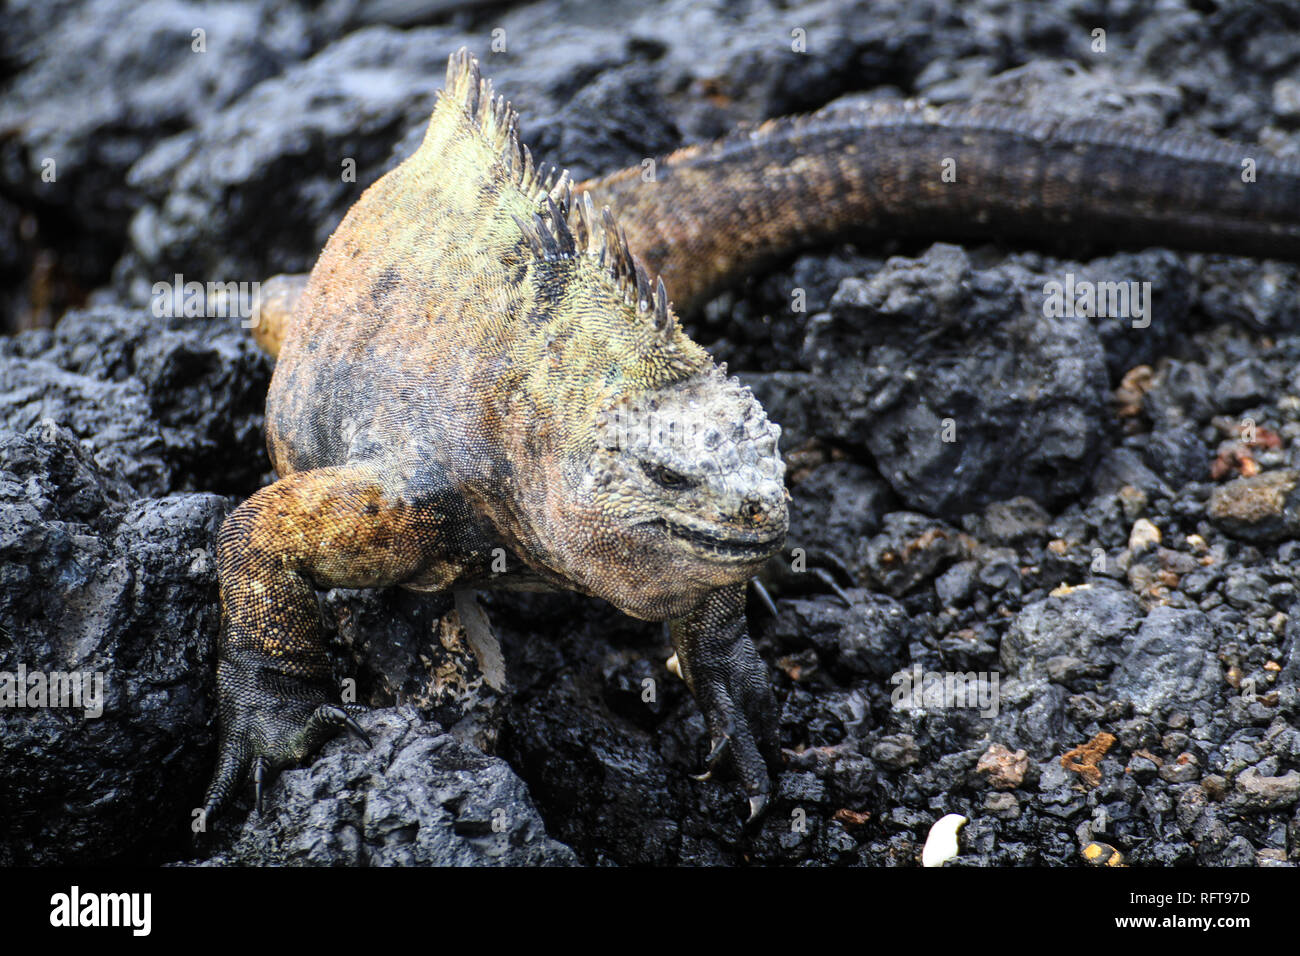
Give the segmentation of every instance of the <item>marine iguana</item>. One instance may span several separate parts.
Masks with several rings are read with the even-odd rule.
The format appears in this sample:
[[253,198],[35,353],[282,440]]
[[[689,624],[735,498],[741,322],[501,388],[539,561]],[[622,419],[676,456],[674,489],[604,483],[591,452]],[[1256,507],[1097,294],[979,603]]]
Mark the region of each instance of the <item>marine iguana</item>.
[[[260,808],[266,773],[303,761],[341,727],[365,734],[330,689],[315,588],[397,586],[428,591],[481,587],[559,588],[602,597],[633,617],[667,622],[679,666],[711,733],[708,770],[728,760],[749,798],[751,819],[763,810],[778,749],[776,699],[745,622],[746,582],[783,544],[788,522],[779,433],[755,398],[684,333],[676,317],[755,266],[808,245],[860,233],[1047,238],[1062,232],[1128,246],[1151,244],[1300,259],[1300,162],[1217,141],[1145,133],[1102,122],[1049,119],[1005,109],[894,104],[770,121],[710,145],[683,149],[660,161],[652,184],[635,168],[574,186],[565,172],[543,171],[520,142],[516,115],[463,49],[450,57],[445,83],[418,151],[366,190],[333,233],[310,276],[278,277],[266,285],[255,336],[278,359],[266,404],[267,442],[278,481],[254,494],[226,519],[217,546],[224,631],[219,652],[220,737],[218,765],[204,801],[210,814],[222,808],[251,770]],[[507,573],[493,574],[493,554],[509,554]],[[1242,181],[1242,159],[1255,163],[1256,183]],[[955,162],[956,180],[943,175],[945,158]]]

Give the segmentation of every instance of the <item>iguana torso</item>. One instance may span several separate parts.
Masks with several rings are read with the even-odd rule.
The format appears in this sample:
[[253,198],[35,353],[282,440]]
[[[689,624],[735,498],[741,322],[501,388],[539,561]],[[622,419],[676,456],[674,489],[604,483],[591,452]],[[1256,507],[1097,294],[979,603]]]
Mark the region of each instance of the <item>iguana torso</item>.
[[[810,243],[854,233],[916,232],[1045,236],[1062,231],[1122,244],[1151,242],[1300,258],[1300,165],[1225,145],[1147,137],[1101,124],[1040,121],[1010,111],[899,106],[781,121],[664,159],[652,183],[630,170],[572,189],[564,175],[541,176],[518,141],[515,118],[463,51],[451,58],[446,87],[418,152],[366,191],[329,241],[308,281],[286,280],[257,334],[280,354],[267,405],[268,446],[280,480],[240,505],[223,527],[219,553],[225,632],[220,656],[221,756],[206,803],[220,807],[251,768],[260,793],[265,772],[304,758],[342,724],[358,729],[329,689],[314,588],[400,585],[430,591],[466,586],[543,585],[597,595],[639,618],[668,621],[681,671],[703,711],[711,735],[710,766],[728,756],[757,813],[769,792],[767,764],[777,752],[775,699],[744,622],[745,581],[783,542],[787,520],[778,433],[756,401],[681,331],[667,297],[691,306],[753,266]],[[1256,184],[1239,176],[1243,157],[1258,163]],[[507,552],[509,572],[494,574],[492,557]]]

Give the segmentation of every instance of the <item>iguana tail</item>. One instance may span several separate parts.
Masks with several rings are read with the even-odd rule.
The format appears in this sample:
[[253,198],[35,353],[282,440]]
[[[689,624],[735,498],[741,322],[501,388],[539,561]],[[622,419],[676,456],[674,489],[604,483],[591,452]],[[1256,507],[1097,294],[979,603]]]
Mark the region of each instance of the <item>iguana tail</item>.
[[686,148],[658,161],[583,183],[597,206],[610,205],[625,229],[629,244],[652,275],[661,273],[678,312],[688,312],[743,275],[802,247],[851,237],[917,236],[1082,241],[1127,249],[1151,245],[1300,260],[1300,159],[1275,157],[1259,148],[1169,133],[1154,133],[1102,121],[1045,118],[997,106],[929,106],[913,103],[888,103],[770,121],[710,144]]
[[309,278],[309,274],[281,274],[262,282],[253,307],[250,323],[254,340],[263,350],[273,357],[277,356],[286,335],[290,321]]

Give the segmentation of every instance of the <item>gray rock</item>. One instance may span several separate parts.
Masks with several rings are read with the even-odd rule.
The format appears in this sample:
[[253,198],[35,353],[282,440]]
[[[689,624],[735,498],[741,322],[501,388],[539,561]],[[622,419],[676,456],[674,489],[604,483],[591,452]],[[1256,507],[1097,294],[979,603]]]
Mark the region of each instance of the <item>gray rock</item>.
[[1184,753],[1179,755],[1176,759],[1165,762],[1159,769],[1159,776],[1161,780],[1173,784],[1181,784],[1190,783],[1200,778],[1201,774],[1200,764],[1194,754]]
[[1273,87],[1273,98],[1274,108],[1281,117],[1294,121],[1300,119],[1300,83],[1289,79],[1283,79],[1275,83]]
[[1256,865],[1255,848],[1247,838],[1241,835],[1237,835],[1230,840],[1217,861],[1219,865],[1229,867],[1242,867]]
[[1169,486],[1177,488],[1189,482],[1206,480],[1209,475],[1209,469],[1212,456],[1207,445],[1190,425],[1171,425],[1157,430],[1145,437],[1142,453],[1145,463]]
[[421,720],[411,707],[370,712],[359,720],[373,741],[371,748],[345,738],[329,742],[308,768],[285,771],[268,793],[264,815],[246,817],[231,843],[205,862],[209,865],[521,866],[576,864],[574,851],[549,837],[525,786],[505,762],[462,744],[438,726]]
[[1087,672],[1094,675],[1106,674],[1116,661],[1120,644],[1136,629],[1140,620],[1140,605],[1132,594],[1116,587],[1097,584],[1064,595],[1045,598],[1028,605],[1020,611],[1003,638],[1000,653],[1002,665],[1024,682],[1048,676],[1048,662],[1061,657],[1086,663]]
[[188,840],[189,811],[201,802],[201,785],[210,769],[212,652],[219,624],[212,542],[230,503],[211,494],[176,495],[126,504],[122,481],[103,474],[80,443],[64,430],[37,427],[24,436],[0,435],[0,672],[76,672],[102,682],[102,716],[87,716],[85,709],[0,709],[0,800],[6,808],[6,825],[0,840],[0,861],[10,864],[153,862],[179,852]]
[[1171,497],[1172,490],[1159,474],[1146,465],[1141,455],[1132,449],[1120,447],[1111,449],[1104,453],[1093,473],[1092,483],[1095,491],[1102,495],[1111,495],[1120,493],[1127,487],[1135,488],[1148,497]]
[[814,469],[796,486],[800,492],[790,504],[791,520],[788,542],[834,551],[849,559],[855,552],[858,541],[878,530],[891,499],[888,487],[872,469],[851,461],[833,461]]
[[[963,249],[938,243],[919,259],[894,258],[873,279],[843,282],[824,321],[811,321],[804,358],[819,375],[819,408],[833,438],[867,449],[894,491],[910,508],[955,517],[977,505],[1024,495],[1048,504],[1062,501],[1079,488],[1099,449],[1095,440],[1104,410],[1098,399],[1106,382],[1105,355],[1094,328],[1085,320],[1046,318],[1041,307],[1042,278],[1010,266],[984,272],[974,270]],[[917,349],[915,328],[934,330]]]
[[61,428],[83,445],[88,457],[103,471],[130,484],[141,495],[162,494],[171,484],[173,472],[164,458],[165,443],[142,386],[138,381],[110,382],[65,371],[46,361],[0,355],[0,424],[10,433],[25,433],[34,428],[48,436]]
[[268,469],[262,427],[265,396],[272,365],[235,320],[160,320],[144,309],[103,306],[67,314],[54,332],[24,333],[0,344],[0,424],[21,432],[40,419],[50,419],[76,433],[108,471],[124,476],[142,496],[169,490],[203,490],[243,494],[256,487]]
[[1254,569],[1242,569],[1229,571],[1223,586],[1223,593],[1228,602],[1237,608],[1247,608],[1268,602],[1268,582]]
[[1222,683],[1222,675],[1215,656],[1217,641],[1209,619],[1199,610],[1160,606],[1151,610],[1135,634],[1124,639],[1121,659],[1108,684],[1116,699],[1131,700],[1139,714],[1153,714],[1174,706],[1189,706],[1199,701],[1213,698]]
[[893,595],[902,595],[932,577],[940,567],[952,560],[966,556],[967,543],[960,534],[943,522],[919,514],[896,512],[885,516],[882,532],[860,543],[857,556],[857,570]]
[[935,591],[943,607],[955,607],[963,604],[971,594],[980,567],[977,561],[969,560],[956,563],[935,580]]
[[1158,766],[1149,759],[1142,757],[1134,757],[1130,761],[1126,770],[1141,784],[1148,784],[1156,778],[1158,773]]
[[1239,412],[1249,408],[1264,400],[1270,392],[1270,384],[1265,366],[1256,358],[1242,360],[1233,364],[1226,369],[1215,390],[1215,402],[1220,409],[1232,413]]
[[1300,800],[1300,772],[1292,770],[1283,775],[1264,775],[1256,767],[1249,767],[1237,776],[1233,797],[1233,804],[1247,811],[1269,810],[1287,807]]
[[[1211,320],[1217,323],[1229,323],[1262,331],[1293,332],[1296,296],[1300,293],[1300,282],[1293,271],[1265,262],[1252,266],[1247,260],[1224,257],[1207,257],[1195,277],[1202,289],[1199,306]],[[1252,391],[1248,381],[1237,387]]]
[[1159,424],[1184,424],[1193,425],[1207,420],[1216,412],[1210,375],[1204,365],[1174,359],[1162,364],[1143,400],[1145,411]]
[[846,608],[836,601],[796,599],[782,602],[782,613],[774,625],[773,634],[791,646],[800,647],[811,644],[826,667],[845,675],[871,675],[876,678],[888,678],[904,664],[906,647],[918,632],[902,605],[890,597],[863,591],[849,591],[849,596],[855,599],[852,607]]
[[963,520],[963,527],[980,540],[991,545],[1022,546],[1043,538],[1050,521],[1050,515],[1033,499],[1021,496],[1008,501],[991,503],[979,514],[966,516]]
[[915,739],[909,734],[896,734],[882,737],[872,746],[871,757],[877,762],[894,769],[900,769],[915,764],[920,758]]
[[[120,251],[132,209],[139,204],[139,193],[127,180],[127,169],[154,145],[176,131],[201,122],[253,86],[309,52],[320,28],[330,29],[328,13],[309,16],[296,5],[270,0],[200,4],[177,0],[89,0],[75,3],[14,0],[0,32],[17,41],[24,68],[8,82],[0,107],[0,179],[6,193],[28,210],[41,239],[23,250],[29,275],[39,250],[54,249],[63,280],[52,283],[59,311],[76,301],[76,292],[105,282]],[[206,53],[195,50],[195,29],[205,30]],[[12,330],[11,321],[0,315],[0,329]],[[52,183],[42,175],[54,162]]]

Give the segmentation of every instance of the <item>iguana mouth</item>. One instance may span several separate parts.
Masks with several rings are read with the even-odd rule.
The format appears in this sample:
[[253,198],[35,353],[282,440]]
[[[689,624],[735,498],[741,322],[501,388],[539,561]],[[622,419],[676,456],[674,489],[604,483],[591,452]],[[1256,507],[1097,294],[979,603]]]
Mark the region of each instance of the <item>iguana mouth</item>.
[[761,536],[737,532],[725,535],[687,526],[665,519],[659,519],[650,523],[662,527],[674,536],[714,556],[730,560],[752,561],[764,559],[780,548],[783,535]]

